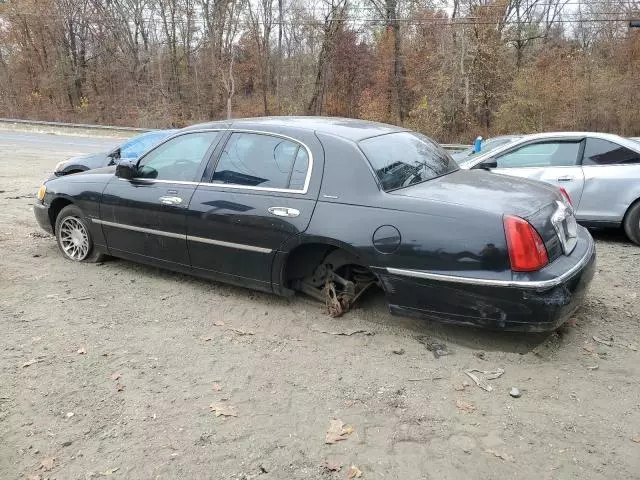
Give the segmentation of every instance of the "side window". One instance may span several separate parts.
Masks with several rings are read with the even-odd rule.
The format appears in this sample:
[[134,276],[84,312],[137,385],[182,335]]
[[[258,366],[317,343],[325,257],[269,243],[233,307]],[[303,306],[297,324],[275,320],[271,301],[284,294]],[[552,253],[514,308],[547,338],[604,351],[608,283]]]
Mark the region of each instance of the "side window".
[[309,159],[305,148],[296,143],[280,137],[263,134],[245,133],[238,132],[231,135],[222,152],[213,177],[213,181],[227,184],[299,190],[303,189],[309,164]]
[[588,138],[586,144],[582,162],[585,165],[602,165],[625,164],[640,164],[640,154],[620,145],[606,140],[593,138]]
[[138,166],[138,178],[180,181],[193,181],[204,155],[218,136],[220,132],[201,132],[181,135],[166,142],[142,158]]
[[580,144],[580,142],[546,142],[527,145],[500,156],[496,159],[499,168],[538,167],[563,166],[569,166],[576,165]]

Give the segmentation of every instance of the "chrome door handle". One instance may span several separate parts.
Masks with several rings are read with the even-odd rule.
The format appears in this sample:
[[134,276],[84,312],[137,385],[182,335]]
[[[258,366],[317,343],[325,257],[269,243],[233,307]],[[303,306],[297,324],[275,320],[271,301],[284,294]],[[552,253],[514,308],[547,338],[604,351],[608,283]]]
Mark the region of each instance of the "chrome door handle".
[[564,182],[573,181],[575,178],[571,176],[562,176],[557,178],[557,181]]
[[181,204],[183,200],[181,197],[173,196],[161,196],[163,197],[159,197],[159,200],[162,204],[167,205],[179,205]]
[[297,217],[300,215],[300,211],[296,209],[287,207],[271,207],[267,210],[273,215],[283,217]]

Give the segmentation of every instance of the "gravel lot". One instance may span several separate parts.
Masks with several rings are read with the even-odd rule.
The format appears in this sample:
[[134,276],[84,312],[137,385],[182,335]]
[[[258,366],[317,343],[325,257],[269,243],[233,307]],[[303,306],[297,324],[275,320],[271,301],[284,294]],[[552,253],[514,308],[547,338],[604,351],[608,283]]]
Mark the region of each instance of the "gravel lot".
[[[35,191],[57,162],[73,154],[102,149],[113,140],[0,131],[0,479],[29,478],[83,479],[104,476],[127,479],[347,479],[349,466],[355,465],[366,479],[640,479],[640,251],[617,232],[596,233],[599,267],[585,304],[564,329],[550,335],[500,334],[389,316],[381,295],[366,299],[362,306],[339,319],[328,318],[316,303],[301,297],[290,300],[184,276],[119,260],[92,265],[64,261],[53,240],[38,229],[31,211]],[[490,393],[477,387],[463,371],[472,368],[488,371],[503,367],[505,374],[491,381]],[[331,418],[352,426],[335,445],[324,443]],[[425,335],[445,344],[450,354],[436,359],[421,341]],[[238,417],[215,416],[211,404]],[[508,395],[512,386],[522,390],[520,399]]]

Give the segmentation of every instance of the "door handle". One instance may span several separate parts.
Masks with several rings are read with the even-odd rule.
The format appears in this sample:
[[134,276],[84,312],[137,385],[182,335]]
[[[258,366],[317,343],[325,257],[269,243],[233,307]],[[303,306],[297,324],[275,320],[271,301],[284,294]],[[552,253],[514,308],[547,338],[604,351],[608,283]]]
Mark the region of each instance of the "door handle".
[[573,181],[575,178],[571,176],[562,176],[557,178],[557,181],[564,182]]
[[271,207],[267,210],[273,215],[283,217],[297,217],[300,215],[300,211],[296,209],[287,207]]
[[161,203],[165,205],[179,205],[181,204],[183,200],[181,197],[175,196],[161,196],[163,197],[159,197],[160,204]]

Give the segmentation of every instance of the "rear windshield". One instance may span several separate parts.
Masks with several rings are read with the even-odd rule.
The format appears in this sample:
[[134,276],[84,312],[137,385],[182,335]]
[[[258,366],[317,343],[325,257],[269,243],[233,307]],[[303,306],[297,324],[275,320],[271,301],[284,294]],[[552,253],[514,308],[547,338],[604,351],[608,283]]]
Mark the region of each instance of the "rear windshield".
[[380,181],[383,189],[389,191],[429,180],[456,171],[458,167],[454,160],[440,147],[428,138],[418,133],[412,132],[400,132],[369,138],[358,143],[368,159]]

